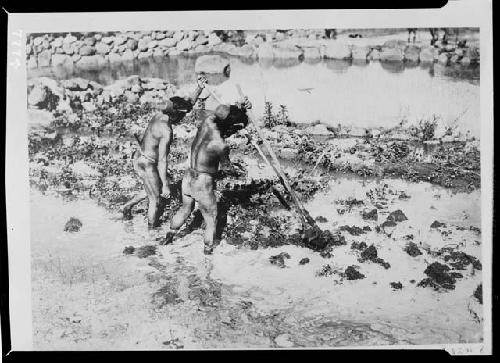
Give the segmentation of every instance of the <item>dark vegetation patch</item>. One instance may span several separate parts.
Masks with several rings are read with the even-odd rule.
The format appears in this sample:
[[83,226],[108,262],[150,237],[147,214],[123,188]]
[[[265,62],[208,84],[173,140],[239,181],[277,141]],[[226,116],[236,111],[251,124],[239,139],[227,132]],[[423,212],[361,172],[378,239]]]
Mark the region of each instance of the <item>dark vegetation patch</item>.
[[135,251],[135,247],[131,246],[128,246],[124,248],[123,253],[123,254],[128,255],[130,255],[134,253]]
[[474,291],[473,296],[478,300],[480,304],[483,304],[483,299],[482,284],[479,284],[475,290]]
[[356,280],[365,278],[365,275],[359,272],[357,267],[353,265],[347,267],[344,273],[345,278],[348,280]]
[[464,276],[460,273],[450,272],[450,267],[446,265],[442,264],[438,262],[434,262],[428,266],[424,272],[428,277],[420,281],[417,286],[422,287],[431,287],[437,290],[443,289],[447,290],[451,290],[455,289],[456,279]]
[[395,290],[399,290],[403,288],[403,286],[401,282],[391,282],[390,284],[391,288]]
[[156,254],[157,246],[155,245],[146,245],[144,246],[138,247],[136,250],[137,257],[141,258],[145,258]]
[[281,268],[285,268],[285,259],[290,259],[291,257],[288,253],[284,252],[279,253],[281,254],[270,256],[269,260],[271,264],[276,265]]
[[69,232],[79,232],[82,226],[82,222],[78,219],[74,217],[71,217],[66,223],[64,227],[64,231]]
[[412,257],[416,257],[417,256],[422,255],[422,253],[419,248],[417,244],[413,242],[409,242],[404,249],[406,253]]
[[310,259],[308,258],[304,258],[299,261],[299,265],[304,265],[310,262]]
[[390,268],[390,264],[382,259],[382,258],[378,257],[378,253],[376,248],[373,244],[363,250],[362,251],[358,260],[359,262],[363,263],[367,261],[371,261],[371,262],[379,264],[385,268],[385,269],[389,269]]

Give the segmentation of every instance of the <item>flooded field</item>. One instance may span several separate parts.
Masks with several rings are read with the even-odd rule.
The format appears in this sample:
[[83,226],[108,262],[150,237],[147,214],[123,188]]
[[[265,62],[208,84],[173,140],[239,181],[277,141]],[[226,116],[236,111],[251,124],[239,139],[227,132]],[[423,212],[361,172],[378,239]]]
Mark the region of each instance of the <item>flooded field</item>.
[[[348,244],[332,248],[331,256],[323,256],[309,249],[291,245],[255,250],[233,246],[223,239],[211,257],[203,256],[202,229],[195,230],[168,246],[157,246],[146,231],[146,221],[140,213],[129,222],[113,221],[110,213],[90,200],[69,201],[64,198],[32,191],[32,259],[35,345],[36,349],[136,349],[298,347],[358,345],[424,344],[481,342],[481,306],[473,294],[481,280],[481,271],[467,263],[453,289],[442,292],[417,285],[425,278],[425,267],[435,261],[443,262],[443,257],[434,253],[445,247],[454,247],[480,260],[479,193],[457,193],[425,183],[408,183],[397,180],[368,180],[340,177],[332,181],[328,189],[317,195],[305,205],[314,217],[323,217],[321,227],[330,230],[346,225],[373,229],[356,235],[342,231]],[[382,202],[386,204],[379,211],[379,220],[394,210],[402,210],[408,219],[381,233],[375,231],[378,222],[363,219],[361,211]],[[376,247],[379,257],[391,265],[387,269],[374,262],[358,262],[360,254],[352,245],[363,242]],[[79,233],[61,232],[69,217],[77,217],[83,223]],[[351,281],[340,273],[353,264],[365,278]],[[421,253],[412,257],[405,249],[413,241]],[[282,265],[271,263],[270,257],[286,253]],[[352,208],[345,209],[345,200],[359,200]],[[131,245],[137,253],[129,255],[122,252]],[[367,197],[370,191],[379,191],[379,199]],[[436,220],[443,224],[438,228],[430,227]]]
[[[154,112],[148,100],[167,99],[180,89],[193,89],[195,58],[175,57],[119,64],[97,70],[42,68],[29,71],[30,126],[29,145],[31,200],[31,234],[34,349],[40,350],[83,350],[312,347],[477,343],[483,340],[480,149],[479,76],[477,67],[412,66],[407,63],[362,63],[329,60],[288,63],[249,62],[231,57],[231,83],[242,85],[264,127],[263,135],[279,156],[297,194],[321,230],[325,245],[314,249],[300,237],[300,224],[290,208],[290,199],[273,172],[242,134],[227,138],[233,164],[241,166],[241,173],[217,177],[220,214],[223,224],[220,241],[211,257],[203,254],[203,226],[195,212],[173,244],[163,245],[166,226],[179,205],[179,188],[202,111],[196,109],[174,128],[168,168],[175,183],[158,231],[147,231],[146,202],[139,203],[128,220],[117,220],[117,210],[143,187],[134,174],[129,156],[138,147],[133,134],[141,134]],[[274,113],[264,112],[264,99],[273,103]],[[288,113],[276,111],[284,104]]]

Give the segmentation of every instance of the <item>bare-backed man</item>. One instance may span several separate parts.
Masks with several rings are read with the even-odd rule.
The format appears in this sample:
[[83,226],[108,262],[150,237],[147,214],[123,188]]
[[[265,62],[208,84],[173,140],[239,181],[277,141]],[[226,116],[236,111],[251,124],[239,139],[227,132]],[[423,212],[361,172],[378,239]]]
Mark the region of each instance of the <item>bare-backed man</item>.
[[142,140],[138,140],[140,144],[140,150],[136,151],[132,156],[134,170],[144,183],[144,190],[127,203],[122,208],[122,212],[125,217],[130,216],[132,207],[148,197],[148,227],[153,228],[158,226],[160,217],[163,211],[164,200],[169,197],[171,179],[168,173],[167,162],[170,147],[173,137],[172,125],[180,122],[187,113],[191,111],[203,89],[207,81],[203,75],[199,75],[197,81],[197,88],[190,97],[183,98],[178,96],[170,98],[166,103],[162,111],[154,115],[148,124]]
[[235,105],[219,105],[216,109],[214,114],[207,117],[200,125],[191,147],[190,167],[186,170],[182,183],[182,205],[171,220],[170,229],[166,235],[165,244],[171,243],[175,235],[190,215],[194,208],[195,202],[197,202],[205,222],[204,243],[204,254],[211,254],[213,250],[217,220],[217,202],[215,192],[215,178],[220,165],[229,169],[229,148],[225,141],[225,139],[248,125],[248,118],[245,111],[253,107],[246,97],[243,101]]

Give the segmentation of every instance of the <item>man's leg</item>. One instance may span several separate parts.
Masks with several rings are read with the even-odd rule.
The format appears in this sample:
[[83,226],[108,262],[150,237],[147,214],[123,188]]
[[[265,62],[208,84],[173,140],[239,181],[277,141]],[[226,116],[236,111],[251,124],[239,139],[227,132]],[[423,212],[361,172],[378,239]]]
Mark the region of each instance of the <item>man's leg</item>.
[[194,208],[195,200],[191,197],[183,193],[182,198],[182,205],[172,218],[169,229],[166,234],[165,241],[161,244],[170,244],[173,240],[178,231],[189,217]]
[[151,164],[146,166],[144,172],[144,184],[148,199],[148,227],[151,228],[157,227],[159,222],[159,218],[161,214],[161,199],[160,197],[162,184],[159,176],[158,171],[155,165]]
[[147,198],[147,194],[145,190],[143,190],[138,193],[128,202],[122,207],[122,212],[125,218],[126,217],[131,217],[131,210],[134,206],[138,204]]
[[212,254],[214,246],[214,241],[216,237],[217,217],[217,201],[212,187],[205,196],[198,201],[200,209],[206,224],[204,236],[204,254]]

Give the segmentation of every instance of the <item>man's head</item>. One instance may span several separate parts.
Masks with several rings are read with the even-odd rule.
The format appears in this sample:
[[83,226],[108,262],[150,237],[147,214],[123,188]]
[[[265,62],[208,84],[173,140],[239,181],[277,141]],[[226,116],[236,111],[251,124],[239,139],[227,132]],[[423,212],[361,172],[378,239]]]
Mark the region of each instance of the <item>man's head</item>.
[[223,138],[226,138],[234,134],[248,125],[248,118],[245,111],[233,105],[229,106],[225,105],[219,105],[215,111],[215,122]]
[[193,107],[190,101],[178,96],[174,96],[169,99],[166,103],[166,107],[164,108],[164,112],[168,115],[171,123],[175,124],[181,121],[184,116],[191,111]]

